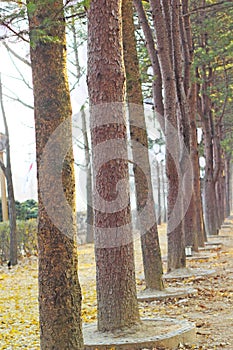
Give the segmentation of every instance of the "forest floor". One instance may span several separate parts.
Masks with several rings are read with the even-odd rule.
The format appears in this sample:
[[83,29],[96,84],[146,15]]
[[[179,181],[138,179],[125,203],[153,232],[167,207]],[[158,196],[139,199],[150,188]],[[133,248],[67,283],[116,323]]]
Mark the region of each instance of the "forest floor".
[[[215,275],[197,279],[193,277],[179,281],[169,281],[165,287],[177,287],[188,286],[196,289],[198,294],[176,299],[167,299],[163,301],[143,302],[139,303],[141,317],[152,318],[165,317],[176,318],[181,320],[185,319],[195,323],[197,328],[197,343],[191,347],[181,343],[178,349],[222,350],[233,350],[233,338],[232,334],[233,326],[233,217],[227,219],[229,226],[221,230],[219,238],[223,244],[221,250],[214,249],[210,252],[204,253],[210,255],[208,259],[188,260],[186,266],[196,268],[215,269]],[[38,293],[37,278],[37,257],[30,257],[22,260],[17,266],[10,270],[5,266],[0,266],[0,350],[19,350],[24,349],[39,350],[39,338],[38,305],[37,297]],[[95,262],[93,244],[79,246],[79,274],[83,297],[83,322],[88,323],[96,321]],[[138,291],[145,289],[139,239],[135,241],[135,252],[137,285]],[[166,243],[165,226],[162,225],[159,230],[162,254],[166,256]],[[166,269],[166,263],[163,268]]]

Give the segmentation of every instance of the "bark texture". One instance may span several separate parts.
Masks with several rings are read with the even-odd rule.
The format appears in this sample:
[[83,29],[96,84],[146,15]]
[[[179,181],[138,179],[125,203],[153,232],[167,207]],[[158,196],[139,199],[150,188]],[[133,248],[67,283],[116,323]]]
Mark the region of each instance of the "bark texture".
[[[65,24],[63,16],[63,4],[62,0],[52,1],[34,1],[35,10],[29,13],[29,23],[31,47],[31,59],[33,79],[36,138],[36,145],[39,212],[38,235],[39,257],[39,302],[41,349],[46,350],[83,349],[80,312],[81,312],[81,292],[78,277],[77,266],[78,262],[77,253],[76,211],[75,204],[75,184],[72,145],[71,108],[66,68],[66,55]],[[66,202],[61,201],[59,194],[59,185]],[[51,147],[45,152],[47,145],[52,139]],[[53,141],[54,133],[58,130],[57,138]],[[62,228],[57,227],[60,219],[62,223]],[[42,168],[47,171],[41,175]],[[61,171],[58,170],[61,162]],[[47,202],[43,201],[46,196]]]
[[[170,3],[163,3],[163,9],[159,0],[150,1],[153,20],[157,42],[158,55],[164,91],[164,106],[165,126],[166,148],[166,171],[168,182],[167,209],[167,221],[168,243],[168,271],[186,266],[185,265],[184,232],[182,219],[176,221],[178,215],[181,219],[183,214],[180,215],[180,209],[182,212],[183,205],[179,186],[181,179],[181,171],[179,163],[180,157],[180,148],[176,109],[176,89],[174,72],[173,67],[172,49],[171,44],[172,40],[171,33],[171,14]],[[179,207],[179,213],[175,212]],[[172,150],[174,154],[170,154]]]
[[145,42],[151,62],[153,71],[154,78],[152,87],[152,91],[153,95],[155,111],[157,112],[157,117],[164,132],[164,109],[162,93],[162,79],[157,52],[156,50],[154,38],[152,30],[150,26],[141,0],[134,0],[134,5],[137,11],[139,19],[145,38]]
[[91,109],[91,130],[94,188],[94,221],[97,291],[98,331],[110,331],[132,325],[139,322],[139,316],[136,292],[132,229],[131,225],[128,177],[126,124],[124,107],[125,79],[123,60],[122,33],[122,15],[121,10],[122,2],[118,0],[113,0],[109,3],[104,0],[92,0],[88,13],[88,85]]
[[160,290],[164,289],[162,277],[162,263],[157,226],[155,207],[153,196],[151,177],[151,171],[149,161],[147,132],[143,106],[143,101],[140,78],[139,67],[134,30],[133,13],[132,0],[123,0],[122,8],[123,16],[123,36],[124,58],[126,77],[127,99],[129,111],[130,134],[133,160],[134,164],[134,173],[136,192],[137,213],[140,224],[141,244],[142,248],[143,262],[146,286],[147,288]]

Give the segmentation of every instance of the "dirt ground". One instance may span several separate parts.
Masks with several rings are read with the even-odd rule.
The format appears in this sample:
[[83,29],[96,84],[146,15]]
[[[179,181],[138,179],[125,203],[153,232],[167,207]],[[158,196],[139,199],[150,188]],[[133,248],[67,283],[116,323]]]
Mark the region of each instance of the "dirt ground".
[[142,303],[140,307],[143,314],[150,316],[156,313],[156,316],[165,316],[186,319],[196,324],[197,330],[197,344],[194,346],[186,346],[181,343],[179,349],[190,349],[221,350],[219,349],[233,350],[233,223],[232,218],[227,220],[229,227],[223,228],[218,239],[208,239],[212,242],[221,241],[223,244],[221,250],[215,249],[206,252],[202,252],[203,255],[210,256],[210,259],[191,260],[187,260],[187,266],[194,268],[214,269],[216,271],[213,276],[203,277],[196,280],[194,277],[180,281],[169,282],[169,286],[176,287],[180,287],[184,285],[197,289],[197,295],[174,300],[158,301],[150,303]]
[[[198,259],[187,259],[187,267],[192,268],[215,269],[215,275],[199,278],[191,277],[183,280],[171,281],[165,283],[166,287],[182,288],[184,286],[193,288],[197,290],[197,294],[178,299],[167,299],[163,301],[143,302],[139,303],[141,317],[168,317],[187,320],[195,323],[197,330],[197,343],[192,345],[180,344],[179,349],[219,350],[224,349],[229,350],[233,350],[233,244],[233,218],[227,219],[227,227],[222,229],[216,239],[212,238],[208,242],[222,242],[222,248],[214,247],[210,250],[202,251]],[[137,285],[138,292],[145,288],[143,276],[143,271],[139,240],[135,240],[136,269]],[[89,283],[87,279],[92,280],[94,266],[92,264],[88,275],[84,263],[85,274],[82,270],[82,265],[80,262],[80,280],[84,288]],[[163,225],[159,230],[162,253],[166,257],[166,245],[165,228]],[[87,247],[83,246],[79,250],[82,257],[82,250],[86,251]],[[85,256],[84,261],[90,259],[91,253],[89,257]],[[164,262],[164,271],[166,271],[166,262]],[[89,254],[93,248],[89,246]]]
[[[202,257],[198,259],[190,259],[186,262],[188,267],[208,269],[215,269],[215,274],[207,277],[202,277],[197,280],[193,277],[181,280],[166,282],[166,287],[179,287],[188,286],[197,290],[197,294],[177,299],[168,299],[163,301],[143,302],[139,303],[141,317],[148,318],[166,317],[180,319],[186,319],[196,324],[197,330],[197,343],[190,346],[180,344],[179,349],[219,350],[223,349],[233,350],[233,339],[232,335],[233,327],[233,217],[227,219],[227,225],[221,231],[217,240],[222,242],[223,246],[221,250],[215,248],[210,251],[201,252]],[[39,332],[37,295],[38,291],[37,280],[37,257],[31,257],[20,262],[18,266],[9,271],[6,266],[0,267],[0,350],[19,350],[24,349],[39,350]],[[83,321],[90,323],[96,320],[95,262],[93,244],[79,246],[79,274],[83,297]],[[135,251],[137,286],[139,292],[145,288],[143,277],[143,271],[139,240],[135,240]],[[166,256],[166,243],[165,226],[160,226],[159,233],[163,256]],[[164,270],[166,270],[166,262],[164,262]],[[210,241],[217,241],[211,237]]]

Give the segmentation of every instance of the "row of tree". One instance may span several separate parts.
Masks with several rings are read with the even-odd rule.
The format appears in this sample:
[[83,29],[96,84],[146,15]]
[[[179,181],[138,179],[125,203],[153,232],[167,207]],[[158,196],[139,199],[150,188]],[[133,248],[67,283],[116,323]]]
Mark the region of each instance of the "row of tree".
[[[86,8],[88,23],[88,70],[87,77],[89,97],[93,180],[93,196],[98,322],[98,330],[103,332],[127,327],[140,322],[137,302],[129,191],[127,125],[125,107],[127,103],[135,185],[137,210],[140,226],[144,269],[147,288],[163,290],[162,267],[149,161],[147,130],[143,105],[143,91],[141,85],[134,21],[136,15],[137,31],[144,38],[153,72],[152,87],[154,106],[166,143],[167,206],[168,272],[186,266],[185,246],[192,246],[197,252],[199,246],[203,246],[208,235],[216,234],[225,216],[229,214],[231,141],[227,136],[231,131],[230,117],[232,59],[230,54],[231,42],[230,30],[233,6],[227,0],[215,5],[212,1],[192,2],[175,0],[171,2],[128,0],[94,0],[77,4],[67,1],[65,7],[71,6],[72,10],[64,11],[63,0],[41,1],[28,0],[25,8],[19,10],[18,15],[24,15],[23,11],[27,11],[29,23],[30,52],[33,81],[38,179],[39,219],[38,233],[39,255],[39,292],[41,343],[41,349],[83,349],[83,343],[80,314],[81,306],[81,294],[77,269],[77,238],[75,212],[75,187],[72,142],[71,106],[66,66],[66,54],[65,17],[72,18],[83,16]],[[204,220],[203,219],[197,134],[197,121],[203,130],[203,149],[206,160],[203,198]],[[216,25],[224,41],[224,49],[221,44],[221,38],[217,37]],[[4,23],[12,29],[7,16]],[[210,20],[214,12],[216,19],[215,24]],[[134,14],[133,2],[138,13]],[[25,29],[20,35],[26,36]]]

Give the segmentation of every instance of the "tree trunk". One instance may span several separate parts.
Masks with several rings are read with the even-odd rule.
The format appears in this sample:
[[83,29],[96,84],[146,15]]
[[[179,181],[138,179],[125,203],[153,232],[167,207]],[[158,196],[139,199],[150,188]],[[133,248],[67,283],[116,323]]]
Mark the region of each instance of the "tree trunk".
[[[213,140],[211,135],[210,116],[209,112],[206,116],[204,113],[203,124],[204,128],[203,132],[204,136],[204,145],[206,165],[205,166],[204,191],[204,211],[205,225],[207,236],[212,235],[216,235],[218,232],[218,216],[216,204],[217,200],[216,199],[215,184],[213,176],[214,169],[213,166]],[[206,108],[208,106],[205,104]]]
[[231,209],[230,202],[230,168],[230,164],[231,160],[230,157],[226,156],[225,159],[225,183],[226,187],[225,189],[226,195],[225,193],[226,201],[226,208],[225,217],[228,217],[230,214]]
[[[172,29],[173,63],[174,67],[178,104],[180,119],[180,132],[183,146],[181,160],[182,179],[186,179],[187,176],[192,178],[192,164],[190,156],[190,107],[185,90],[185,86],[191,83],[187,80],[190,75],[186,68],[186,75],[185,79],[183,75],[185,64],[183,67],[183,62],[185,62],[184,52],[189,50],[184,46],[187,41],[183,40],[183,51],[181,46],[182,40],[182,36],[181,29],[183,28],[182,17],[180,11],[180,0],[173,0],[171,9],[172,13],[171,20]],[[188,189],[184,182],[184,196],[183,200],[184,210],[184,223],[185,245],[192,246],[194,251],[198,251],[195,205],[193,191],[193,178],[192,181],[188,181],[188,186],[191,186],[192,195],[191,196],[187,196]],[[190,201],[186,201],[186,197],[188,197]],[[185,177],[185,172],[187,173]],[[184,84],[184,80],[186,84]]]
[[9,131],[8,128],[7,120],[3,103],[2,89],[1,76],[0,77],[0,99],[1,107],[3,118],[6,140],[6,160],[5,175],[7,183],[8,200],[9,212],[10,234],[10,251],[9,264],[13,266],[17,265],[17,240],[16,217],[16,207],[15,203],[14,190],[12,176],[11,164],[10,149]]
[[190,139],[191,147],[190,152],[193,168],[193,178],[194,176],[193,183],[193,192],[195,203],[196,223],[198,246],[200,247],[204,247],[204,243],[207,239],[205,231],[203,213],[202,201],[201,194],[200,171],[199,158],[197,138],[196,116],[197,112],[197,88],[195,83],[192,83],[189,91],[190,111],[190,120],[191,132]]
[[9,142],[8,140],[7,151],[7,159],[6,174],[7,184],[8,200],[9,212],[10,234],[10,264],[13,266],[17,264],[17,238],[16,217],[16,208],[15,203],[14,190],[12,176],[11,168],[10,153],[10,149]]
[[166,196],[166,176],[164,167],[162,161],[161,164],[161,169],[162,181],[162,185],[163,201],[163,222],[166,223],[167,221],[167,213]]
[[88,85],[91,113],[91,129],[94,188],[94,219],[97,293],[97,307],[98,331],[111,331],[132,325],[139,322],[139,316],[136,292],[133,241],[130,210],[128,165],[126,121],[124,108],[125,80],[123,61],[121,0],[113,0],[107,3],[103,0],[92,0],[88,12]]
[[93,229],[94,221],[93,203],[92,176],[92,169],[91,164],[89,144],[87,132],[86,121],[86,116],[84,111],[82,108],[81,112],[82,124],[82,130],[84,141],[85,158],[86,172],[87,176],[86,177],[86,186],[87,208],[87,214],[86,221],[87,225],[86,238],[86,243],[93,243],[94,241],[94,227]]
[[164,289],[162,277],[162,263],[157,226],[157,222],[156,217],[151,178],[151,172],[149,160],[147,133],[143,105],[143,101],[140,78],[139,68],[134,30],[133,13],[132,0],[123,0],[122,6],[123,18],[123,36],[124,58],[125,67],[127,80],[126,79],[127,96],[129,112],[130,134],[133,160],[134,166],[133,168],[134,172],[136,192],[137,214],[140,225],[140,233],[146,288],[161,290]]
[[184,0],[182,3],[182,12],[183,16],[180,16],[180,28],[182,41],[182,45],[184,56],[184,74],[183,81],[185,93],[187,97],[189,105],[190,133],[190,155],[192,164],[193,174],[193,186],[192,201],[194,202],[192,205],[193,217],[191,214],[190,220],[194,221],[193,229],[197,233],[194,235],[195,241],[197,246],[204,247],[204,241],[206,240],[204,226],[202,205],[200,183],[200,169],[199,162],[197,138],[196,115],[197,114],[196,85],[192,80],[191,68],[193,63],[194,53],[191,24],[189,12],[189,0]]
[[65,29],[63,13],[63,0],[55,0],[44,3],[44,1],[33,1],[36,9],[28,13],[31,48],[31,59],[33,80],[36,139],[39,214],[38,231],[39,265],[39,305],[41,345],[41,350],[49,350],[54,349],[58,350],[71,349],[79,350],[83,349],[83,343],[81,327],[81,292],[78,277],[77,238],[76,221],[74,164],[72,148],[71,107],[66,67],[66,53]]
[[157,160],[156,162],[156,166],[157,178],[157,184],[158,200],[158,225],[161,225],[161,187],[160,174],[161,176],[160,171],[160,164]]
[[164,109],[162,91],[162,80],[160,68],[154,38],[141,0],[133,0],[135,8],[136,8],[141,26],[145,37],[145,42],[148,52],[152,66],[154,78],[153,80],[152,91],[154,101],[154,105],[156,113],[156,117],[157,117],[160,123],[161,127],[164,133]]
[[[84,106],[81,107],[82,131],[84,142],[85,161],[86,171],[86,197],[87,203],[86,212],[87,210],[86,219],[86,243],[94,243],[94,237],[93,224],[94,218],[92,198],[92,173],[90,155],[89,143],[88,139],[86,123],[86,117],[84,109]],[[81,77],[81,69],[79,61],[77,35],[75,25],[75,19],[76,18],[72,17],[70,26],[71,28],[73,42],[72,44],[72,48],[74,52],[75,57],[75,61],[76,73],[78,83]],[[71,14],[74,15],[75,11],[73,7],[71,7]]]
[[159,0],[151,1],[150,2],[151,5],[153,21],[155,29],[158,48],[158,55],[162,78],[164,91],[164,104],[165,126],[166,148],[166,170],[168,182],[167,211],[167,223],[168,245],[168,272],[178,268],[185,267],[186,260],[185,257],[183,224],[182,219],[183,216],[182,211],[183,203],[181,194],[180,183],[182,179],[179,163],[180,157],[180,149],[178,133],[176,109],[176,90],[175,79],[172,64],[171,55],[170,38],[168,36],[167,28],[171,25],[165,21],[168,19],[164,17],[164,13]]

